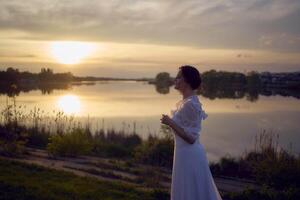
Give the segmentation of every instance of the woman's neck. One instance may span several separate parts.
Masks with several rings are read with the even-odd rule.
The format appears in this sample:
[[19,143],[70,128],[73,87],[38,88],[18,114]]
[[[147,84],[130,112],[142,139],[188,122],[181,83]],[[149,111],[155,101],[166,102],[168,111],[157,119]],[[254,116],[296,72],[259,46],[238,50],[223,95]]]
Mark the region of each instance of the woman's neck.
[[185,99],[191,96],[196,95],[196,92],[193,90],[187,90],[182,93],[183,97],[183,99]]

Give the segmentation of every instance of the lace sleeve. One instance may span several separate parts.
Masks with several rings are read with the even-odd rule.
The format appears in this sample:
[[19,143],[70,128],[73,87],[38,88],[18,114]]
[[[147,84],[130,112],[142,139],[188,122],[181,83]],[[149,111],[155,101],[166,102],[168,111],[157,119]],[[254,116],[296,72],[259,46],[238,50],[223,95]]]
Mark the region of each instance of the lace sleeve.
[[208,115],[202,110],[201,105],[195,103],[191,101],[189,101],[185,103],[180,111],[179,117],[182,127],[186,133],[190,135],[193,139],[197,139],[195,138],[199,137],[201,129],[201,122],[202,118],[203,120],[207,118]]

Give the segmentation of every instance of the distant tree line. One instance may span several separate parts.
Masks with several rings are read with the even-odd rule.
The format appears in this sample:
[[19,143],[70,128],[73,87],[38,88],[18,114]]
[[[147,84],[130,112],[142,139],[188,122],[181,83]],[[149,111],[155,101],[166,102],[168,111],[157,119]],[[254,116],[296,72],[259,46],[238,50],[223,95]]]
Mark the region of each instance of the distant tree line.
[[[201,74],[202,82],[201,87],[207,89],[216,89],[237,88],[257,88],[261,86],[261,83],[259,73],[254,71],[245,74],[237,72],[229,72],[223,71],[209,70],[211,71],[206,71],[202,73]],[[156,75],[155,80],[148,82],[158,85],[162,87],[165,86],[169,86],[174,84],[174,78],[170,76],[171,75],[167,72],[161,72]]]
[[[259,77],[259,73],[253,71],[246,74],[241,73],[237,72],[231,72],[211,70],[201,73],[202,83],[202,87],[210,89],[217,88],[222,89],[226,89],[227,87],[236,88],[234,87],[241,88],[245,87],[250,88],[256,88],[261,86],[260,78]],[[100,78],[94,77],[75,77],[71,72],[59,73],[54,73],[52,69],[48,68],[41,68],[41,71],[38,73],[32,73],[27,71],[21,72],[17,69],[10,67],[4,71],[0,71],[0,82],[4,82],[17,84],[17,83],[29,81],[44,82],[66,82],[87,80],[97,80]],[[174,78],[170,76],[169,72],[161,72],[156,75],[154,80],[149,81],[149,83],[153,83],[161,87],[168,87],[174,84]],[[106,78],[102,77],[99,79],[113,79],[111,78]]]
[[38,73],[32,73],[27,71],[21,72],[17,69],[15,69],[11,67],[10,67],[5,70],[7,71],[0,71],[0,82],[4,82],[10,84],[15,84],[17,85],[27,81],[36,82],[69,82],[73,80],[74,76],[70,72],[60,73],[54,73],[52,69],[48,68],[41,68],[41,71]]
[[[65,89],[71,87],[71,82],[78,82],[77,84],[83,84],[79,82],[85,81],[114,80],[123,80],[148,81],[149,84],[154,84],[156,91],[162,94],[167,94],[170,92],[170,88],[174,83],[175,78],[170,76],[169,72],[159,72],[154,78],[132,79],[119,78],[99,77],[94,77],[90,76],[84,77],[79,77],[73,76],[71,72],[61,73],[54,73],[50,68],[41,68],[40,73],[22,72],[11,67],[6,69],[6,71],[0,71],[0,94],[8,94],[9,96],[18,95],[21,91],[26,92],[37,89],[41,90],[43,94],[50,94],[55,89]],[[255,71],[252,71],[245,74],[238,72],[231,72],[211,70],[201,73],[202,82],[201,86],[197,92],[197,94],[202,95],[211,99],[220,98],[246,98],[251,101],[256,101],[260,95],[269,96],[273,95],[290,96],[300,98],[299,91],[288,88],[272,88],[266,87],[266,83],[262,79],[263,75]]]
[[[270,96],[274,95],[289,96],[300,98],[299,92],[297,90],[293,90],[289,88],[268,88],[262,81],[260,72],[252,71],[247,73],[220,71],[213,70],[209,70],[201,73],[201,77],[202,81],[201,87],[198,89],[197,94],[202,95],[210,99],[221,98],[232,98],[234,99],[245,98],[250,101],[255,101],[259,99],[259,95]],[[148,81],[149,84],[154,84],[157,92],[163,94],[169,94],[170,88],[174,83],[175,78],[171,77],[168,72],[159,72],[153,80]]]
[[231,72],[221,71],[212,70],[204,72],[201,75],[202,80],[202,84],[201,88],[205,90],[218,90],[222,89],[222,90],[243,89],[256,89],[261,87],[262,86],[259,73],[254,71],[248,72],[250,73],[245,74],[238,72]]

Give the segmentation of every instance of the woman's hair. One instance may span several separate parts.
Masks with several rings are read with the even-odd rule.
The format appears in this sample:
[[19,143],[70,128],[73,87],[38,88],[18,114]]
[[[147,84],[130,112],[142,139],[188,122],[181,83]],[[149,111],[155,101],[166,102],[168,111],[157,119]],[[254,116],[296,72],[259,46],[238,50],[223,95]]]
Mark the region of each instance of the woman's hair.
[[185,81],[186,82],[190,85],[193,90],[198,89],[200,86],[202,81],[200,75],[199,71],[194,67],[189,65],[185,65],[178,68],[182,71],[182,75]]

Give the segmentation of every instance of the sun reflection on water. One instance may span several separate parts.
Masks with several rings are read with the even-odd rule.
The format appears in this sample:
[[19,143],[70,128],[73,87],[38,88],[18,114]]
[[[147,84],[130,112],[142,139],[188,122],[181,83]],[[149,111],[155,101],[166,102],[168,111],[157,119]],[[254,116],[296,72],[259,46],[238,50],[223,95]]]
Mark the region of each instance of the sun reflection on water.
[[57,102],[58,108],[62,110],[64,113],[69,114],[76,114],[80,113],[80,108],[81,106],[79,97],[75,95],[69,94],[61,96],[60,96]]

